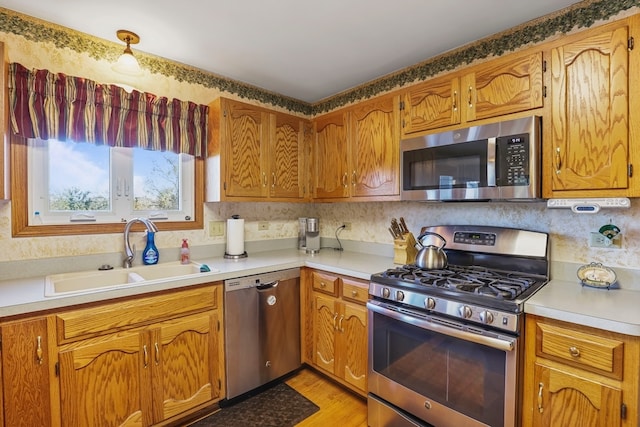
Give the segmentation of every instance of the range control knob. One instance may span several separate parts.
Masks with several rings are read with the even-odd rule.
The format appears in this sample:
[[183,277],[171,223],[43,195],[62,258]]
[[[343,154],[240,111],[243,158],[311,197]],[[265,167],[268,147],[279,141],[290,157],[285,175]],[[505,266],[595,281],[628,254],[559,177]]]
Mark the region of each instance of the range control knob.
[[459,307],[459,312],[460,316],[466,319],[468,319],[472,317],[472,311],[470,307],[466,305]]
[[493,313],[487,310],[483,311],[482,311],[479,316],[481,321],[486,324],[490,324],[493,323],[494,319]]
[[432,310],[435,308],[436,304],[435,298],[429,297],[425,299],[425,308]]
[[389,298],[390,296],[390,292],[389,288],[383,288],[382,291],[382,297],[385,298]]
[[397,291],[396,294],[396,301],[400,301],[400,302],[404,300],[404,293],[401,291]]

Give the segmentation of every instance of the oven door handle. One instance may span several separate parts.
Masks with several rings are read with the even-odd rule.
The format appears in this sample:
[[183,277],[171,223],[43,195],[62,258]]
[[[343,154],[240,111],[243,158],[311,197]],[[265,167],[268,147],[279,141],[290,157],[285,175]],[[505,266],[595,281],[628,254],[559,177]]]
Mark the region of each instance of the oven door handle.
[[429,321],[395,311],[369,302],[366,307],[370,310],[402,322],[408,323],[421,328],[464,340],[483,345],[503,351],[513,351],[515,348],[516,338],[503,337],[499,338],[486,336],[471,332],[462,330],[446,324],[436,319]]

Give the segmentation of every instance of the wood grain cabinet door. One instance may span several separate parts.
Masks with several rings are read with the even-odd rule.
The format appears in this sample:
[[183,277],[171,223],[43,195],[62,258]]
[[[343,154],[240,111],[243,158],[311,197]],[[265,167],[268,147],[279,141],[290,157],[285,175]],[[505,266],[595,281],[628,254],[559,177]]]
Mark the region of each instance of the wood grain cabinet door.
[[437,78],[409,89],[403,94],[402,113],[402,137],[406,136],[411,134],[458,124],[460,123],[460,81],[458,77],[446,76],[441,78]]
[[267,161],[269,138],[269,114],[264,110],[247,104],[226,100],[223,107],[224,125],[224,139],[225,165],[226,175],[225,180],[226,196],[233,197],[266,197],[268,193]]
[[304,197],[304,181],[306,174],[303,169],[304,159],[304,122],[300,118],[279,113],[271,114],[271,138],[269,154],[270,171],[269,182],[270,197],[289,199],[299,199]]
[[348,179],[352,197],[373,196],[390,196],[399,195],[399,96],[388,96],[359,104],[350,110],[350,122],[351,168]]
[[47,339],[47,323],[46,318],[38,318],[4,325],[0,327],[0,332],[2,339],[1,361],[2,365],[2,391],[0,395],[4,401],[4,423],[0,425],[23,427],[58,425],[52,422],[52,414],[50,402],[50,375],[49,370],[51,365],[49,358]]
[[61,415],[63,426],[147,426],[152,424],[152,385],[151,378],[153,353],[149,343],[148,333],[142,332],[125,332],[83,341],[64,350],[59,353],[60,372]]
[[350,194],[348,168],[349,163],[348,126],[347,114],[343,112],[329,114],[314,120],[314,133],[315,137],[314,152],[314,172],[313,199],[319,199],[348,198]]
[[163,323],[152,330],[151,352],[152,351],[151,363],[153,371],[153,392],[154,422],[159,422],[219,397],[218,347],[217,336],[217,314],[209,312],[185,317]]
[[315,366],[325,370],[332,374],[336,374],[336,332],[338,317],[339,313],[335,298],[327,297],[316,294],[314,304],[313,326],[314,342],[314,353],[313,357]]
[[350,303],[343,303],[342,311],[338,321],[338,330],[339,336],[337,353],[339,362],[338,364],[340,370],[336,373],[347,382],[355,386],[361,390],[367,391],[367,311],[366,307]]
[[533,422],[533,427],[615,427],[621,425],[621,412],[622,394],[621,390],[608,386],[597,381],[576,376],[539,364],[535,364],[535,384],[538,388],[536,393],[537,399],[534,409]]
[[[601,196],[611,196],[606,190],[628,188],[629,123],[628,118],[629,92],[628,87],[628,26],[622,26],[595,34],[551,50],[551,71],[552,139],[550,144],[545,144],[546,155],[550,156],[552,169],[544,172],[551,179],[553,191],[569,190],[574,191],[599,190]],[[576,194],[576,196],[598,196],[593,193]]]
[[464,121],[474,121],[542,107],[543,103],[543,60],[541,51],[533,54],[512,56],[502,59],[493,60],[474,68],[472,72],[462,76],[461,89],[461,105]]

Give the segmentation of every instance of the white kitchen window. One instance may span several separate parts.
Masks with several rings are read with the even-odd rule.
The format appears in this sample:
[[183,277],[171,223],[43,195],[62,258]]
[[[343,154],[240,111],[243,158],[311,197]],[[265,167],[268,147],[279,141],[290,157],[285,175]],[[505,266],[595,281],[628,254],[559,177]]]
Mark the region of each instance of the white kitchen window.
[[195,177],[193,156],[165,151],[154,151],[137,148],[123,148],[72,142],[48,141],[29,139],[28,147],[29,210],[31,214],[29,225],[108,223],[125,222],[134,217],[147,217],[155,221],[194,221],[194,193]]

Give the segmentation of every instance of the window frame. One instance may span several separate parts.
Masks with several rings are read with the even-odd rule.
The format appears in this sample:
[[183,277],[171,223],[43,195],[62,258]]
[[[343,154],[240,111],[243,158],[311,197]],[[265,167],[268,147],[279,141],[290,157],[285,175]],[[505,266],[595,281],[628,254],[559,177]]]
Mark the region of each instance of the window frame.
[[[30,214],[29,209],[28,178],[28,148],[27,139],[13,134],[10,137],[10,174],[12,222],[12,237],[30,237],[120,233],[124,231],[125,222],[102,223],[62,224],[29,225]],[[192,221],[156,221],[159,231],[204,229],[204,158],[194,158],[194,209]]]

